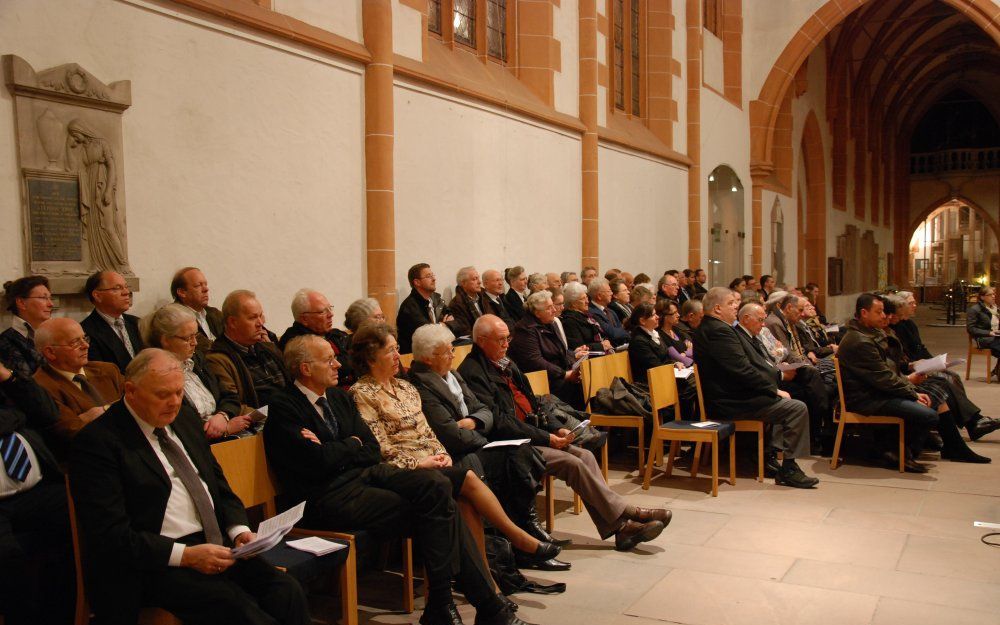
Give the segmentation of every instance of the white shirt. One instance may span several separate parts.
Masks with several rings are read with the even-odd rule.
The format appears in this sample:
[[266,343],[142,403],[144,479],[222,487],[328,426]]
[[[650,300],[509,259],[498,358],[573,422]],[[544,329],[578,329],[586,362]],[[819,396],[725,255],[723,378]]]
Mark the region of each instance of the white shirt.
[[656,345],[660,345],[660,339],[658,331],[654,329],[652,330],[645,328],[643,328],[650,336],[652,340]]
[[14,316],[11,321],[11,327],[25,338],[32,338],[28,334],[33,334],[33,330],[28,322],[18,316]]
[[[175,539],[204,530],[193,500],[176,471],[167,459],[154,432],[154,427],[138,417],[126,400],[125,405],[136,422],[169,477],[171,489],[160,531],[161,535]],[[169,566],[180,566],[183,551],[186,545],[175,541],[168,562]],[[193,466],[195,466],[182,442],[170,426],[164,428],[168,437],[178,445]],[[237,525],[226,529],[231,541],[244,532],[250,531],[249,526]],[[211,501],[211,495],[203,479],[199,479]]]
[[198,311],[188,307],[194,314],[200,328],[210,340],[214,341],[217,337],[212,332],[207,321],[207,310],[205,309]]
[[326,421],[326,416],[323,412],[322,408],[316,403],[321,396],[317,394],[302,384],[298,380],[294,384],[305,396],[314,409],[315,409],[321,420]]
[[20,440],[24,447],[31,465],[28,474],[23,482],[19,482],[10,477],[7,473],[1,461],[0,462],[0,500],[25,491],[29,490],[41,480],[42,476],[41,468],[38,459],[31,446],[21,435],[15,432],[14,435]]
[[184,362],[182,366],[185,380],[184,387],[184,393],[187,398],[194,406],[202,419],[206,419],[217,413],[217,408],[215,398],[199,377],[193,370],[193,360],[189,359]]

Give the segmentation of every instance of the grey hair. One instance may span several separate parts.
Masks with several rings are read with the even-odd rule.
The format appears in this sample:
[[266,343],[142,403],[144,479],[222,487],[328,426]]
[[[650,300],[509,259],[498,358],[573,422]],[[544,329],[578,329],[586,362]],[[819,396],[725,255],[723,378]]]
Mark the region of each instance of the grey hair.
[[374,298],[369,297],[356,300],[349,305],[345,312],[345,327],[355,333],[364,321],[370,318],[374,310],[380,307],[379,302]]
[[782,310],[786,309],[790,305],[794,305],[798,304],[800,298],[793,294],[788,294],[782,298],[778,302],[778,307]]
[[575,282],[568,282],[563,288],[563,294],[565,299],[564,303],[568,308],[588,292],[588,288],[581,283],[573,281]]
[[415,360],[421,361],[433,355],[434,350],[443,344],[450,345],[455,339],[454,335],[444,324],[425,324],[417,329],[412,336],[412,351]]
[[703,309],[703,303],[699,300],[695,300],[691,299],[684,302],[681,307],[681,315],[682,317],[695,312],[701,312]]
[[320,342],[327,343],[323,337],[312,334],[308,334],[295,337],[290,340],[286,346],[283,355],[284,362],[286,367],[297,381],[301,375],[301,365],[309,360],[311,355],[310,350],[311,345]]
[[546,290],[542,290],[531,294],[527,299],[524,306],[533,313],[544,308],[552,303],[552,294]]
[[256,294],[252,291],[243,289],[233,291],[228,294],[223,302],[221,309],[224,325],[229,318],[237,316],[241,311],[244,302],[249,299],[256,299]]
[[705,312],[709,313],[713,312],[716,306],[724,305],[734,291],[726,287],[712,287],[705,295],[702,301]]
[[588,287],[588,295],[592,300],[596,293],[602,288],[609,285],[609,281],[602,277],[595,277],[590,283]]
[[[158,348],[146,348],[139,352],[131,361],[125,370],[125,381],[130,382],[134,384],[139,382],[143,377],[152,370],[160,374],[164,374],[173,371],[181,371],[181,361],[172,353],[166,350]],[[166,366],[161,368],[153,369],[154,360],[160,358],[166,358],[168,362]]]
[[897,294],[905,299],[908,299],[912,297],[915,299],[915,297],[914,293],[909,291],[903,290],[899,291],[897,291]]
[[545,284],[546,286],[548,281],[546,275],[542,273],[534,273],[529,276],[528,281],[528,288],[530,289],[535,286]]
[[291,303],[291,311],[294,319],[298,321],[300,316],[309,308],[309,296],[318,292],[313,289],[307,288],[303,288],[294,293]]
[[765,310],[769,313],[773,312],[779,305],[783,299],[789,295],[788,291],[778,290],[771,293],[764,304]]
[[161,347],[163,338],[174,336],[181,325],[190,321],[198,322],[195,314],[187,307],[178,303],[170,303],[160,308],[143,319],[142,323],[144,327],[143,338],[146,344],[152,347]]
[[752,302],[743,305],[738,312],[738,318],[741,319],[754,313],[758,310],[763,310],[763,306],[758,303]]
[[456,283],[461,286],[465,281],[469,279],[469,274],[477,269],[473,266],[467,266],[459,269],[456,275]]
[[882,296],[886,299],[899,308],[907,306],[908,297],[903,296],[901,292],[889,294]]

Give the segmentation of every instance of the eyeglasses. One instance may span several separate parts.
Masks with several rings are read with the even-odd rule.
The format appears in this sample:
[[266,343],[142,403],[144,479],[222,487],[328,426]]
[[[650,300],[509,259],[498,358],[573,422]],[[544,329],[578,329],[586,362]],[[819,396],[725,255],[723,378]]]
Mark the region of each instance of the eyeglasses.
[[66,344],[62,344],[52,345],[52,347],[68,347],[74,349],[79,349],[85,346],[89,346],[90,342],[90,337],[86,335],[73,339],[73,340]]
[[53,300],[52,296],[25,296],[18,299],[37,299],[52,302]]
[[393,345],[395,346],[385,348],[386,350],[386,355],[395,354],[400,354],[398,345]]
[[384,314],[380,313],[378,314],[372,315],[372,319],[378,321],[384,321],[386,320],[386,316]]
[[198,333],[196,332],[186,336],[175,335],[172,337],[184,342],[190,343],[197,341]]
[[325,360],[314,360],[304,361],[307,363],[316,363],[325,364],[331,367],[340,362],[334,357],[330,358]]
[[422,280],[435,279],[436,277],[434,273],[430,273],[419,277],[418,279]]
[[512,339],[511,335],[503,337],[494,337],[493,340],[502,345],[509,345]]
[[116,285],[111,287],[94,289],[97,291],[108,292],[113,292],[119,294],[125,292],[130,292],[130,288],[126,285]]
[[327,315],[325,314],[333,315],[334,311],[334,306],[329,306],[317,311],[305,311],[300,314],[321,315]]

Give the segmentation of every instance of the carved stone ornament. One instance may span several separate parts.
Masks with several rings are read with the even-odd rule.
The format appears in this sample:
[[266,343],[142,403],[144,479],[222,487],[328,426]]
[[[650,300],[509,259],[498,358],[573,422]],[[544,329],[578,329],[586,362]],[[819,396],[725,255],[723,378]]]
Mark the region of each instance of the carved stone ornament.
[[139,284],[128,262],[127,249],[122,122],[122,114],[131,104],[131,89],[129,80],[106,84],[74,62],[37,72],[23,59],[14,55],[3,55],[2,60],[5,82],[14,99],[17,150],[22,184],[23,225],[26,272],[48,276],[54,293],[79,293],[87,276],[97,270],[115,270],[122,274],[136,291]]

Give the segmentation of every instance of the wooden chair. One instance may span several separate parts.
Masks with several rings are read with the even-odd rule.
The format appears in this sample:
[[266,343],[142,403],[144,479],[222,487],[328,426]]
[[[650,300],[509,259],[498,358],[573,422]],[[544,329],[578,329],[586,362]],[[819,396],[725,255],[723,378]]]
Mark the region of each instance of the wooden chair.
[[837,469],[844,430],[846,424],[876,425],[898,425],[899,431],[898,453],[899,457],[899,472],[905,472],[905,426],[903,418],[891,416],[873,416],[861,415],[847,410],[844,393],[839,359],[834,356],[835,371],[839,397],[839,421],[831,463],[831,469]]
[[[735,433],[750,432],[757,434],[758,450],[757,448],[758,468],[757,482],[763,482],[764,476],[764,445],[765,431],[764,422],[759,419],[741,419],[731,421],[735,427]],[[701,420],[707,420],[708,418],[705,408],[703,394],[697,365],[694,365],[693,369]],[[691,466],[696,467],[700,464],[701,444],[696,444],[695,454]]]
[[986,356],[985,367],[986,383],[991,384],[992,372],[991,363],[992,353],[990,349],[982,349],[978,348],[975,338],[969,336],[969,342],[965,380],[969,380],[971,371],[973,356],[978,355]]
[[399,356],[400,362],[400,366],[408,370],[411,366],[414,358],[412,352],[407,354],[400,354]]
[[[653,414],[653,429],[643,482],[643,490],[649,490],[653,467],[657,455],[653,451],[655,445],[662,457],[662,446],[665,441],[670,441],[670,449],[664,472],[667,477],[671,476],[675,456],[681,441],[689,441],[698,444],[707,443],[712,445],[712,480],[711,493],[713,497],[717,496],[719,471],[718,462],[720,439],[729,438],[729,483],[735,486],[735,426],[731,423],[724,423],[714,427],[699,428],[681,419],[680,405],[675,375],[676,368],[668,363],[648,370],[648,376]],[[674,408],[674,420],[666,423],[661,422],[659,411],[670,406]],[[697,463],[692,463],[691,477],[696,477],[698,469]]]
[[[643,471],[644,460],[645,423],[642,415],[608,415],[596,413],[589,410],[590,402],[600,389],[609,388],[616,375],[631,384],[632,378],[627,352],[621,352],[612,355],[587,359],[580,366],[584,397],[590,416],[592,426],[631,428],[638,431],[638,471]],[[606,444],[602,450],[602,469],[607,482],[608,452]]]
[[451,367],[451,370],[457,370],[466,357],[471,353],[472,345],[460,345],[454,347],[454,356]]
[[[546,474],[544,478],[545,516],[546,531],[551,532],[554,528],[555,507],[554,502],[554,477],[550,474]],[[531,386],[532,391],[536,396],[550,394],[547,371],[541,370],[525,374]],[[579,495],[574,492],[574,505],[573,510],[574,514],[580,514],[582,510],[582,501]]]

